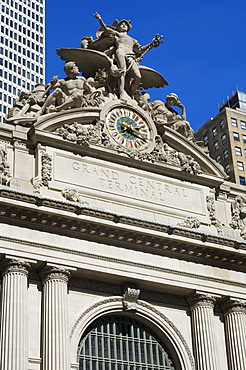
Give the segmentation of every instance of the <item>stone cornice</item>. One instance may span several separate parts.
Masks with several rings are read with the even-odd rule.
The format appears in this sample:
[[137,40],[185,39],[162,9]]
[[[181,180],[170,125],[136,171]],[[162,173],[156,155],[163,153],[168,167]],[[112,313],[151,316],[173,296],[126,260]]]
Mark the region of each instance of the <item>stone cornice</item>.
[[176,258],[208,264],[221,267],[244,271],[246,259],[246,242],[218,235],[212,234],[175,225],[170,225],[122,215],[76,203],[48,198],[40,195],[10,189],[3,186],[0,190],[0,214],[3,221],[13,224],[21,225],[29,228],[33,228],[77,238],[102,242],[108,244]]

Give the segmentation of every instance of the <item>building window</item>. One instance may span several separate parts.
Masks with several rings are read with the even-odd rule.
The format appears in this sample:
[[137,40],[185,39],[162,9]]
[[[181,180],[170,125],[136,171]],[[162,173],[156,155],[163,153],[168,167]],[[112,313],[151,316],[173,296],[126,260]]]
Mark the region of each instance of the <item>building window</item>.
[[224,121],[223,119],[219,124],[220,130],[223,130],[225,128]]
[[230,173],[231,169],[230,168],[230,164],[228,163],[227,165],[226,163],[225,170],[227,174]]
[[215,126],[212,130],[212,133],[214,137],[217,136],[217,129]]
[[239,180],[241,185],[246,185],[246,181],[245,177],[241,176],[239,176]]
[[85,331],[80,341],[77,352],[78,356],[79,368],[100,370],[105,369],[149,369],[176,370],[171,357],[162,341],[155,332],[146,325],[136,320],[126,316],[116,315],[108,315],[94,321]]
[[221,163],[221,156],[219,154],[216,158],[217,163]]
[[208,144],[208,135],[205,135],[203,138],[204,147],[205,146],[209,145]]
[[222,144],[225,144],[226,142],[226,134],[222,135],[221,138]]
[[240,121],[241,123],[241,127],[242,129],[246,129],[246,122],[244,121]]
[[219,144],[217,140],[214,144],[214,149],[216,152],[219,148]]
[[237,127],[238,126],[237,123],[237,119],[233,118],[231,118],[231,124],[232,126]]
[[246,135],[242,135],[243,138],[243,142],[246,143]]
[[240,147],[235,147],[235,149],[236,155],[241,156],[242,156],[242,151]]
[[240,141],[239,136],[239,134],[235,132],[233,132],[233,137],[235,141]]
[[243,162],[239,161],[237,161],[237,165],[238,169],[239,170],[243,171],[244,170],[244,166]]

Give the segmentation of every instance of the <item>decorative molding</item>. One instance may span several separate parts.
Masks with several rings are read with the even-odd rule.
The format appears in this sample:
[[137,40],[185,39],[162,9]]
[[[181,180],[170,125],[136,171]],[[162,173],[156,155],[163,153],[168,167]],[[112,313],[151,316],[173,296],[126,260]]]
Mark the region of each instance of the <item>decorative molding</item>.
[[[181,333],[178,329],[168,317],[163,313],[148,303],[138,299],[138,312],[142,314],[142,308],[154,313],[156,315],[169,325],[177,336],[183,345],[185,349],[189,359],[191,366],[192,370],[195,370],[195,366],[194,359],[191,352],[189,347],[185,339]],[[70,331],[70,339],[72,338],[74,333],[76,329],[84,318],[86,316],[92,312],[99,307],[108,306],[112,303],[119,303],[119,309],[123,310],[122,303],[122,297],[112,297],[99,301],[98,301],[86,309],[77,319],[73,325]]]
[[214,308],[216,301],[216,297],[210,294],[195,292],[188,296],[187,297],[187,301],[190,306],[191,311],[192,310],[198,307],[201,307]]
[[132,287],[126,286],[125,289],[123,296],[122,303],[123,301],[123,309],[126,311],[133,311],[137,309],[138,298],[139,298],[140,293],[140,289],[137,289]]
[[65,268],[57,266],[43,266],[39,271],[40,276],[42,280],[42,284],[46,283],[48,281],[52,280],[56,280],[67,284],[69,280],[71,274],[69,270]]
[[[245,270],[246,254],[237,252],[239,249],[246,250],[246,243],[232,238],[206,233],[196,230],[136,218],[117,214],[99,209],[71,202],[47,198],[39,195],[17,191],[13,191],[6,188],[0,188],[0,197],[23,202],[30,203],[36,206],[43,206],[42,210],[36,207],[32,209],[26,210],[23,205],[13,205],[2,203],[0,206],[0,213],[3,220],[16,224],[41,230],[55,232],[60,234],[62,229],[62,234],[79,238],[83,235],[83,239],[101,241],[118,246],[144,251],[155,254],[165,255],[197,262],[206,261],[207,265],[209,260],[211,265],[231,268],[231,266],[238,270]],[[134,231],[129,231],[125,228],[118,227],[118,225],[134,226]],[[214,248],[211,243],[225,246],[226,248]],[[106,227],[102,222],[98,222],[98,218],[109,222]],[[53,213],[44,210],[46,207],[54,209]],[[182,237],[182,241],[177,242],[176,237]],[[158,231],[158,235],[154,235],[153,231]],[[67,211],[63,216],[61,211]],[[67,212],[72,213],[70,218]],[[57,208],[59,211],[59,217],[57,214]],[[137,231],[136,227],[142,229]],[[79,219],[75,215],[80,215]],[[204,242],[210,243],[209,246]],[[192,244],[189,242],[192,238]],[[82,219],[84,215],[86,219]]]
[[189,216],[185,218],[183,222],[179,223],[177,223],[177,225],[185,227],[190,228],[198,229],[200,226],[200,222],[197,218]]
[[211,195],[206,197],[207,203],[207,209],[209,212],[209,217],[211,221],[211,224],[215,226],[219,235],[221,235],[223,234],[222,229],[222,223],[216,218],[215,211],[215,201],[213,196]]
[[108,298],[101,301],[99,301],[95,303],[91,306],[89,307],[78,317],[76,321],[73,325],[70,331],[70,339],[71,339],[73,335],[76,328],[85,316],[92,311],[98,307],[102,306],[103,305],[112,303],[117,302],[122,302],[122,297],[111,297],[113,298]]
[[[84,279],[86,278],[81,279],[74,276],[69,280],[69,287],[73,288],[79,288],[80,290],[100,293],[114,295],[120,295],[122,292],[122,288],[117,284],[89,279]],[[181,296],[174,295],[166,293],[161,295],[159,292],[155,292],[151,290],[141,289],[141,296],[142,300],[156,302],[160,303],[164,303],[167,305],[176,306],[187,307],[187,303],[185,297]]]
[[230,297],[226,297],[225,299],[221,300],[220,305],[221,308],[225,316],[233,313],[241,313],[246,314],[246,301],[244,300],[234,299]]
[[27,277],[28,277],[29,271],[31,267],[31,263],[22,259],[16,258],[4,258],[1,262],[1,271],[2,275],[5,275],[11,273],[16,273],[24,275]]
[[177,335],[181,341],[187,353],[193,370],[195,370],[195,365],[194,358],[186,341],[182,334],[169,318],[164,314],[160,311],[151,305],[146,302],[142,301],[139,301],[138,303],[141,310],[141,306],[144,307],[145,307],[155,313],[169,324]]
[[194,175],[200,174],[202,173],[200,165],[196,162],[192,156],[179,152],[172,148],[166,143],[164,143],[162,139],[158,134],[155,138],[155,145],[154,150],[150,153],[135,150],[135,151],[125,148],[112,142],[105,128],[105,122],[102,120],[97,120],[96,124],[84,124],[76,122],[69,124],[65,124],[56,130],[54,133],[60,136],[65,140],[81,145],[90,146],[91,144],[103,146],[107,148],[115,151],[119,154],[126,155],[137,160],[151,162],[164,162],[168,164],[180,167],[182,170]]
[[42,152],[41,159],[41,164],[42,166],[41,171],[42,183],[43,185],[48,187],[49,185],[49,181],[51,181],[52,167],[52,156],[45,152]]

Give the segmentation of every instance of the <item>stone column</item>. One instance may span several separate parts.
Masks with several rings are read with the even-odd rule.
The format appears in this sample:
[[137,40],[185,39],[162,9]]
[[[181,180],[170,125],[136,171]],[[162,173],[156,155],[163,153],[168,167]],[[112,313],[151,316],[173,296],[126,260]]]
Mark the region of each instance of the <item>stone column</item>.
[[228,364],[229,370],[246,370],[246,301],[233,299],[229,297],[225,299],[220,304],[224,314],[225,330]]
[[187,298],[190,305],[191,315],[191,319],[193,342],[195,361],[196,359],[196,366],[197,370],[217,370],[216,352],[214,332],[213,315],[214,317],[213,310],[216,299],[213,295],[196,292],[191,295]]
[[42,357],[42,366],[43,370],[69,370],[68,349],[68,334],[67,301],[67,285],[69,280],[70,274],[69,270],[64,267],[55,266],[55,265],[48,264],[40,270],[43,286],[43,308],[42,317],[43,321],[42,334],[42,346],[43,350]]
[[27,325],[27,280],[29,269],[31,266],[30,261],[26,261],[22,259],[10,257],[6,256],[1,262],[2,284],[1,320],[0,331],[0,370],[7,370],[11,369],[20,370],[27,370],[28,366],[28,348]]

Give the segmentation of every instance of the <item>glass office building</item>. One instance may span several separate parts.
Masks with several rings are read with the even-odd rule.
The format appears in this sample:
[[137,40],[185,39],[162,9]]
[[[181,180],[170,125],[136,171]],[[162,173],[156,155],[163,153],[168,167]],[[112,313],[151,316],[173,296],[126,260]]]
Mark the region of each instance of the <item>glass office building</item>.
[[45,0],[0,0],[1,8],[0,52],[0,122],[4,122],[6,114],[11,107],[21,91],[25,91],[32,90],[37,83],[44,83],[45,69]]

